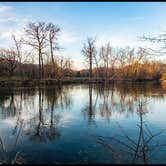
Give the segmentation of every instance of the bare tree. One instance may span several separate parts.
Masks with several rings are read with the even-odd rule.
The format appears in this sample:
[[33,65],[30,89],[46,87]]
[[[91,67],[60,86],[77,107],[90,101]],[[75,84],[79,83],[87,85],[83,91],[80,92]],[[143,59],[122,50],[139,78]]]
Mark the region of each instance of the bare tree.
[[109,41],[106,45],[101,47],[100,50],[100,57],[102,64],[102,66],[104,70],[105,80],[109,80],[107,79],[110,78],[110,76],[114,77],[112,76],[114,75],[110,75],[109,69],[111,69],[113,72],[115,65],[115,61],[116,63],[117,58],[114,52],[112,46],[111,48]]
[[99,67],[100,60],[100,56],[99,58],[98,54],[94,54],[94,59],[96,67],[95,74],[94,72],[95,75],[97,80],[98,80],[99,74],[99,69],[100,65]]
[[125,77],[125,73],[124,68],[126,65],[126,50],[123,48],[119,48],[121,49],[118,49],[116,54],[118,59],[118,76],[121,78]]
[[48,40],[49,42],[51,55],[52,63],[55,64],[54,55],[54,50],[59,50],[60,48],[58,45],[57,41],[57,37],[60,31],[60,28],[56,25],[52,24],[54,23],[50,23],[47,25],[48,35]]
[[83,56],[84,55],[88,62],[89,66],[89,79],[93,78],[92,77],[92,66],[94,55],[97,53],[95,43],[95,39],[91,38],[88,38],[87,41],[87,43],[84,43],[84,45],[81,52],[82,52]]
[[149,42],[158,44],[160,45],[158,49],[156,49],[148,48],[148,53],[151,55],[160,55],[158,56],[163,55],[165,55],[166,53],[166,32],[165,32],[161,34],[159,34],[159,35],[155,37],[147,36],[140,37],[141,39],[141,40],[145,41],[149,41]]
[[33,22],[35,23],[30,23],[26,26],[25,30],[27,37],[28,35],[28,41],[27,39],[26,44],[30,45],[31,46],[36,50],[37,50],[38,54],[39,64],[39,78],[43,78],[44,74],[44,69],[43,64],[44,66],[43,58],[43,54],[46,52],[44,52],[47,45],[46,41],[47,33],[47,25],[43,22]]
[[57,77],[58,75],[57,79],[60,81],[63,80],[65,76],[69,76],[72,70],[72,63],[73,63],[71,59],[69,58],[65,58],[62,56],[60,56],[57,61],[58,65],[57,70],[56,68],[57,72]]
[[6,72],[7,70],[8,76],[8,77],[12,77],[16,68],[17,68],[18,64],[17,53],[12,49],[1,49],[0,51],[0,55],[1,61],[3,61],[5,68]]
[[54,52],[55,50],[59,50],[60,48],[57,41],[58,38],[57,38],[59,34],[60,30],[59,26],[52,24],[54,23],[51,23],[47,24],[48,37],[47,41],[48,40],[50,48],[50,52],[52,64],[51,67],[52,65],[54,77],[55,77],[55,72],[57,69],[57,61],[55,61],[54,56]]
[[21,79],[23,79],[23,75],[22,68],[21,69],[23,62],[24,64],[27,60],[28,54],[24,53],[24,56],[22,52],[23,39],[19,38],[21,39],[16,39],[16,37],[13,33],[12,38],[14,42],[16,51],[15,51],[17,55],[19,70],[19,74],[20,72]]

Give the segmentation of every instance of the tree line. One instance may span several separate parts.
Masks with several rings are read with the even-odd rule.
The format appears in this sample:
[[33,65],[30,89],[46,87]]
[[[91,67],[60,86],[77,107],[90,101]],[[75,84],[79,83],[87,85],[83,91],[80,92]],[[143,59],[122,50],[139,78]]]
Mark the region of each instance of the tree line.
[[99,48],[98,49],[95,45],[96,40],[93,38],[88,38],[83,47],[82,52],[89,66],[89,70],[85,70],[79,71],[78,75],[81,76],[85,76],[83,77],[89,76],[90,80],[92,78],[100,79],[101,78],[107,81],[112,80],[127,80],[125,79],[132,80],[158,80],[162,78],[164,78],[166,66],[163,62],[154,60],[148,49],[142,48],[141,47],[137,48],[132,48],[128,47],[124,48],[112,48],[110,42],[109,42]]
[[[58,55],[61,48],[58,39],[61,32],[61,28],[59,26],[52,23],[38,22],[28,23],[24,28],[24,32],[23,35],[19,37],[14,34],[12,35],[13,45],[9,48],[0,48],[0,77],[16,78],[25,79],[27,78],[32,79],[50,79],[63,80],[67,78],[87,78],[90,80],[103,80],[107,81],[112,80],[158,80],[165,77],[165,70],[166,66],[163,62],[159,61],[153,60],[152,56],[147,49],[143,48],[132,48],[128,47],[124,48],[116,48],[112,47],[110,42],[107,43],[100,47],[101,48],[96,47],[96,38],[88,38],[84,44],[81,50],[82,55],[85,57],[85,61],[88,65],[88,67],[82,70],[77,70],[73,69],[73,61],[69,58],[62,56]],[[165,41],[162,39],[147,37],[142,38],[153,42],[156,41],[160,42]]]
[[[24,29],[24,34],[19,38],[16,37],[16,35],[12,35],[13,43],[14,41],[14,46],[7,48],[0,48],[0,76],[7,76],[10,78],[14,76],[24,79],[25,78],[39,78],[37,79],[50,78],[63,79],[63,75],[70,75],[72,62],[71,59],[60,56],[55,56],[55,52],[60,49],[58,41],[58,37],[61,30],[59,26],[52,23],[38,22],[34,22],[28,24]],[[35,64],[35,60],[36,56],[38,60],[38,64]]]

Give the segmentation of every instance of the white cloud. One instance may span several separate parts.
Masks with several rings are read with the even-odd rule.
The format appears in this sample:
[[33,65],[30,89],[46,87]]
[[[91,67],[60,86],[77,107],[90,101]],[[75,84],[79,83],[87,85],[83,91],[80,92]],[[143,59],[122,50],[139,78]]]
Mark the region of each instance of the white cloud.
[[133,47],[138,48],[136,47],[152,48],[156,48],[157,46],[156,44],[149,42],[143,41],[137,37],[130,37],[126,35],[126,37],[124,36],[111,36],[101,35],[103,36],[98,36],[100,37],[96,39],[96,45],[98,48],[107,43],[110,42],[110,45],[113,47],[124,47],[122,48],[129,46],[129,47]]
[[4,18],[0,18],[0,23],[1,23],[10,22],[8,21],[16,22],[16,19],[14,17],[10,17],[6,18],[2,17]]
[[8,22],[12,23],[10,22],[18,24],[16,25],[19,26],[25,25],[25,23],[27,23],[30,19],[27,17],[21,18],[14,16],[3,16],[3,18],[1,14],[0,19],[0,23],[10,23]]
[[63,32],[63,34],[62,32],[59,38],[59,41],[62,43],[72,43],[77,41],[78,39],[79,38],[75,35],[71,33],[67,32]]
[[117,36],[109,36],[103,35],[99,37],[99,39],[97,38],[96,42],[96,46],[99,47],[109,42],[110,42],[110,45],[114,47],[120,47],[131,46],[135,46],[136,44],[136,42],[134,41],[130,41],[132,40],[127,37],[125,37],[121,36],[123,37]]
[[0,13],[2,13],[8,11],[9,9],[13,9],[12,8],[11,6],[1,5],[0,6]]
[[10,41],[12,36],[13,33],[16,37],[17,35],[17,38],[20,38],[23,34],[23,33],[22,29],[18,28],[20,29],[16,28],[18,29],[14,28],[12,29],[8,29],[8,31],[4,31],[0,33],[0,37],[1,39],[5,39]]
[[23,30],[22,28],[15,27],[8,29],[8,28],[5,30],[1,30],[0,33],[0,40],[4,42],[0,43],[0,46],[2,47],[6,46],[4,47],[11,47],[13,45],[13,41],[12,37],[13,33],[17,38],[18,39],[22,37],[23,35]]
[[74,65],[73,68],[77,70],[84,69],[85,67],[84,62],[83,64],[84,60],[81,58],[77,58],[79,59],[73,59],[74,64],[72,65]]
[[17,39],[19,39],[24,35],[23,28],[21,27],[12,27],[14,28],[0,30],[0,40],[4,42],[0,42],[0,47],[9,48],[7,47],[12,47],[14,43],[12,37],[13,33],[15,35]]

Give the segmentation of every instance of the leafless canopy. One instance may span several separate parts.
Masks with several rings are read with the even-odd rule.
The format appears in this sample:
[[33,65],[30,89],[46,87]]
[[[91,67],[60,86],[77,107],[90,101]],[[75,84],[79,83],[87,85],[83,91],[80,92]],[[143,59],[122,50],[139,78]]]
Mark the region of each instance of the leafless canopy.
[[156,49],[148,48],[150,54],[161,56],[161,55],[165,55],[166,53],[166,32],[165,32],[161,34],[160,34],[157,36],[156,37],[146,36],[142,35],[144,36],[140,38],[144,41],[148,41],[152,43],[160,44],[159,49]]
[[49,42],[51,55],[52,62],[55,66],[54,54],[53,51],[55,50],[59,50],[60,48],[57,41],[57,37],[59,34],[60,30],[59,26],[52,24],[54,23],[49,23],[47,26],[48,36],[48,40],[47,38],[48,42]]
[[28,40],[25,41],[25,43],[31,46],[38,51],[39,65],[39,76],[40,78],[43,77],[44,73],[43,64],[43,54],[45,53],[45,49],[47,45],[46,39],[47,35],[47,25],[43,22],[38,22],[36,23],[30,23],[26,26],[25,30],[27,37],[28,35]]
[[92,67],[93,59],[97,52],[96,48],[95,43],[96,40],[93,38],[88,38],[86,43],[84,43],[82,50],[83,51],[81,51],[84,56],[87,60],[89,64],[89,76],[91,79],[92,75]]

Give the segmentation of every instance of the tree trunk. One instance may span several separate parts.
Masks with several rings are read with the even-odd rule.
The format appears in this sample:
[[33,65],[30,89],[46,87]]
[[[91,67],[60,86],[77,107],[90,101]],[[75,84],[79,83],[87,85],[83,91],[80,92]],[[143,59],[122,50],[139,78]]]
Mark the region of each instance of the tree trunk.
[[89,69],[90,67],[89,76],[89,80],[91,80],[92,76],[92,53],[90,53],[90,58],[89,56],[90,60],[90,62],[89,66],[90,64]]

